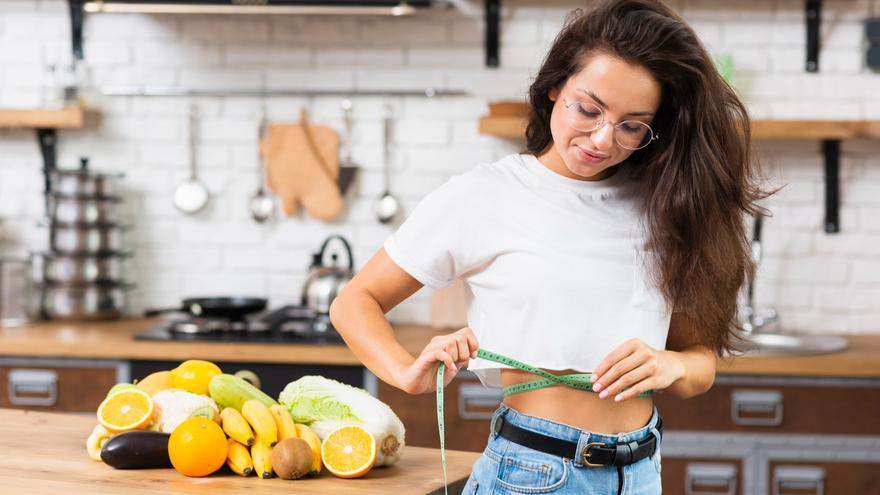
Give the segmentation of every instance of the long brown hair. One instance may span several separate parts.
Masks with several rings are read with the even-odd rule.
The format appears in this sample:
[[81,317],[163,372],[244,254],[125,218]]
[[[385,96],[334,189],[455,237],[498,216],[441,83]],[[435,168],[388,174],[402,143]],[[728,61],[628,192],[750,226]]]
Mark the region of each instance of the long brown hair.
[[673,310],[686,313],[694,322],[700,341],[710,346],[719,357],[734,349],[742,329],[737,316],[737,294],[754,270],[744,216],[767,213],[755,203],[769,194],[759,189],[759,171],[750,144],[750,121],[745,106],[719,74],[711,58],[691,27],[676,12],[657,0],[611,0],[598,3],[590,12],[573,11],[555,40],[529,90],[530,110],[525,144],[529,152],[539,155],[552,145],[550,117],[554,103],[548,96],[552,89],[560,90],[571,76],[581,70],[591,54],[606,53],[634,65],[646,68],[661,85],[661,103],[651,126],[661,138],[627,158],[637,173],[653,277]]

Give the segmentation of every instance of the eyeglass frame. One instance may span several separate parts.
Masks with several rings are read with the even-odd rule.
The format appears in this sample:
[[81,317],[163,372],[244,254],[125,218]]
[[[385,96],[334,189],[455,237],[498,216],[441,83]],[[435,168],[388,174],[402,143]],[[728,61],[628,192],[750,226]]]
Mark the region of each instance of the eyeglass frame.
[[[579,129],[570,123],[569,124],[570,127],[580,132],[593,132],[602,128],[605,124],[610,123],[613,125],[615,133],[613,135],[615,144],[626,150],[633,151],[643,149],[649,145],[654,141],[660,139],[660,134],[654,132],[653,128],[648,124],[644,122],[636,120],[624,120],[616,123],[606,120],[604,112],[600,104],[592,103],[599,110],[600,118],[594,128],[589,130]],[[643,125],[647,127],[651,138],[642,146],[637,148],[628,148],[620,144],[616,136],[616,132],[619,126],[626,122],[634,122]],[[570,104],[565,96],[561,96],[564,108],[570,112],[572,105],[581,102],[581,100],[573,99]]]

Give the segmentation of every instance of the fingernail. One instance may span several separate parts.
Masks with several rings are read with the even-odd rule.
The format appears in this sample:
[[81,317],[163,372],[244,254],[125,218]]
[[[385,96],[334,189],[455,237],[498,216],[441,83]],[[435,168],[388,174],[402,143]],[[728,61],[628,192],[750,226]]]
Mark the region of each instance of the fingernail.
[[604,391],[603,391],[599,394],[599,398],[602,399],[606,398],[608,395],[608,391],[606,390]]
[[621,401],[623,397],[622,394],[617,394],[619,395],[615,396],[615,402],[617,402]]
[[595,383],[593,387],[593,391],[595,392],[599,392],[603,387],[602,384],[598,383]]
[[456,363],[453,363],[452,368],[453,370],[457,370],[458,369],[456,365],[454,364]]
[[596,374],[592,374],[591,378],[589,379],[593,382],[595,382],[599,380],[599,376]]

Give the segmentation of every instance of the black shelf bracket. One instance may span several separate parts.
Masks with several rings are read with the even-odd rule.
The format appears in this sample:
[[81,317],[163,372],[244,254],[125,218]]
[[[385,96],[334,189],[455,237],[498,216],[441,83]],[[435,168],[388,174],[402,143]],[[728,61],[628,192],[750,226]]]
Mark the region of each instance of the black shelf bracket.
[[806,72],[818,73],[819,67],[820,33],[821,15],[822,5],[821,0],[805,0],[806,14]]
[[840,197],[840,168],[839,164],[840,154],[840,141],[835,139],[823,140],[822,145],[824,157],[825,201],[825,212],[824,229],[827,234],[836,233],[840,232],[840,219],[839,215]]
[[500,28],[500,0],[485,0],[485,44],[486,66],[496,68],[500,66],[499,48]]
[[45,191],[45,210],[46,216],[49,216],[49,201],[51,190],[51,177],[53,172],[57,166],[57,131],[53,128],[37,128],[37,135],[38,143],[43,160],[44,189]]
[[85,0],[68,0],[69,4],[70,19],[71,25],[71,44],[74,61],[83,60],[83,34],[84,6]]

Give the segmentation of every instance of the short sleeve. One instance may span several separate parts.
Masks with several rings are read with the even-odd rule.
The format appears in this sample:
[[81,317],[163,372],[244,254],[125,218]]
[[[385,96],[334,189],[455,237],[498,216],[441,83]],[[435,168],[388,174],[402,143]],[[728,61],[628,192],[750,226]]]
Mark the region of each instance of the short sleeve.
[[442,289],[464,274],[469,266],[469,260],[472,256],[470,218],[474,215],[464,215],[472,201],[463,176],[458,175],[451,178],[438,188],[426,195],[396,231],[386,239],[383,246],[389,257],[400,267],[424,285],[436,289]]

